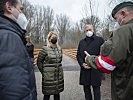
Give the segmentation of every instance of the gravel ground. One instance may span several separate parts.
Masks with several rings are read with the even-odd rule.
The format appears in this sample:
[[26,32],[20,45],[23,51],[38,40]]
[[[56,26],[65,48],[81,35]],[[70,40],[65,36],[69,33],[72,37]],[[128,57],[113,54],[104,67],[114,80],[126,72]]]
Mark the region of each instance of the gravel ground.
[[[81,85],[77,84],[79,83],[79,71],[64,71],[65,87],[64,91],[61,94],[61,100],[85,100],[84,97],[83,89]],[[101,92],[101,100],[111,100],[110,97],[111,99],[110,94],[110,77],[108,76],[106,76],[106,80],[104,80],[102,81]],[[43,100],[43,95],[41,91],[42,91],[41,86],[41,76],[40,72],[35,72],[36,77],[37,89],[38,96],[38,100]],[[53,99],[52,95],[50,100],[54,100]]]
[[[83,89],[81,85],[79,85],[79,68],[80,68],[77,62],[78,61],[76,61],[69,57],[65,55],[63,55],[63,59],[62,63],[64,71],[64,78],[65,86],[64,91],[60,94],[61,96],[61,100],[85,100],[84,97]],[[110,87],[110,75],[105,75],[105,80],[102,81],[101,92],[101,100],[111,100]],[[35,72],[36,80],[37,88],[38,100],[43,100],[43,95],[41,91],[42,91],[41,82],[42,79],[40,78],[42,78],[40,73],[37,68],[36,66],[35,68]],[[51,96],[50,100],[53,100],[53,97]]]
[[101,94],[102,98],[101,100],[111,100],[111,82],[110,75],[105,74],[105,80],[102,81],[101,92],[102,96]]

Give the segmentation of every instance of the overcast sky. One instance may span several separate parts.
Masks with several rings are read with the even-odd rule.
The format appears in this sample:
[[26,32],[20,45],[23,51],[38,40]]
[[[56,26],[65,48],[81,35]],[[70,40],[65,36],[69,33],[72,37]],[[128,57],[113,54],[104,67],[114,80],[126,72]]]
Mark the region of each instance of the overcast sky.
[[[49,7],[53,9],[55,14],[59,14],[61,13],[66,15],[71,18],[71,20],[75,22],[80,20],[84,16],[82,10],[83,12],[84,6],[87,0],[28,0],[31,4],[36,5],[38,5],[51,6]],[[101,19],[105,17],[105,13],[108,13],[106,12],[107,6],[107,0],[97,0],[98,2],[97,1],[98,5],[97,3],[96,6],[99,5],[98,14],[98,15]]]

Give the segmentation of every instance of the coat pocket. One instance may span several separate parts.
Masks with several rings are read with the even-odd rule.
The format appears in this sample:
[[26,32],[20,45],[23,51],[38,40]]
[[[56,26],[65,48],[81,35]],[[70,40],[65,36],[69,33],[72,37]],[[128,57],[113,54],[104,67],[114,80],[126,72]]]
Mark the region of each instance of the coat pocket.
[[55,79],[55,68],[51,67],[45,67],[44,70],[44,74],[43,72],[44,76],[44,80],[49,81],[51,81]]

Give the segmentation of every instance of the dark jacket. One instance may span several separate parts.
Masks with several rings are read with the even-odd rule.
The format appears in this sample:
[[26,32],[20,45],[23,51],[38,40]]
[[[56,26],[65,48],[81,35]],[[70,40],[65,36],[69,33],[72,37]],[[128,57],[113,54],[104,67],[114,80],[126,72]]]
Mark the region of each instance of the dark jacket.
[[37,65],[39,69],[42,74],[42,90],[43,94],[48,95],[58,94],[59,93],[63,91],[64,89],[64,78],[62,66],[61,62],[62,60],[62,52],[61,48],[57,48],[57,47],[55,48],[44,46],[40,52],[39,53],[37,61]]
[[[105,42],[104,43],[101,47],[101,55],[98,57],[94,56],[90,56],[87,60],[87,64],[103,72],[110,73],[111,73],[111,88],[112,100],[133,100],[133,20],[132,20],[126,24],[121,26],[119,29],[114,32],[110,39]],[[104,66],[104,62],[108,63],[109,67]],[[100,64],[100,60],[99,59],[101,56],[102,64]]]
[[26,48],[30,57],[33,58],[34,58],[34,45],[32,44],[28,45],[26,45]]
[[82,64],[85,63],[85,55],[84,51],[86,51],[90,54],[93,55],[91,54],[95,55],[99,55],[100,50],[100,46],[103,44],[104,40],[102,38],[95,35],[91,36],[93,37],[87,37],[83,39],[79,42],[79,44],[77,52],[77,59],[79,64],[81,68],[80,75],[80,84],[83,85],[87,85],[100,86],[101,84],[102,73],[97,71],[98,70],[92,69],[87,69],[83,68]]
[[25,36],[24,35],[25,31],[21,29],[17,23],[5,16],[1,15],[0,16],[0,100],[37,100],[36,94],[35,77],[33,68],[26,49],[25,46],[25,39],[24,41]]

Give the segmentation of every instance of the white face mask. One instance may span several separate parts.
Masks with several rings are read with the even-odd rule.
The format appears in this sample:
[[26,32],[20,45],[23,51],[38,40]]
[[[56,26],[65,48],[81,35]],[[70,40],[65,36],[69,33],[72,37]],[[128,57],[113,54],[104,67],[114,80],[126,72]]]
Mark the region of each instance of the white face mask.
[[91,37],[93,34],[93,32],[89,31],[87,31],[86,34],[86,36]]
[[20,13],[17,19],[17,23],[19,24],[22,29],[26,30],[26,29],[28,22],[27,18],[26,17],[23,13]]

